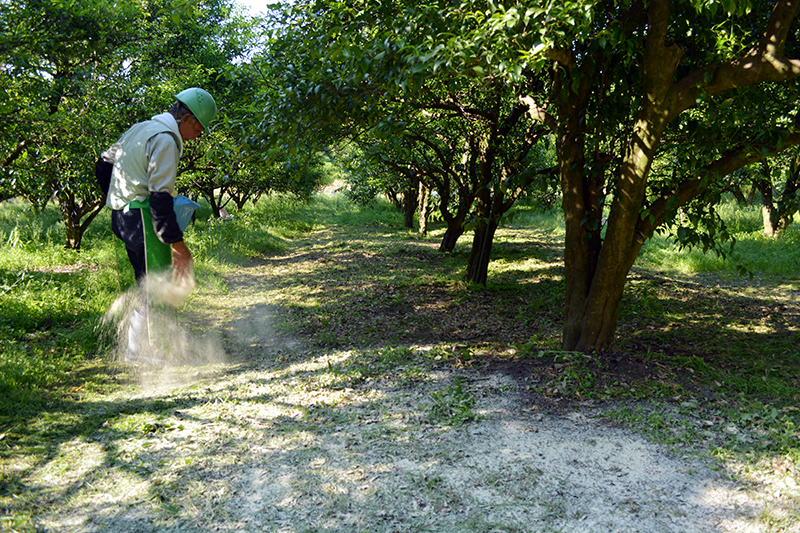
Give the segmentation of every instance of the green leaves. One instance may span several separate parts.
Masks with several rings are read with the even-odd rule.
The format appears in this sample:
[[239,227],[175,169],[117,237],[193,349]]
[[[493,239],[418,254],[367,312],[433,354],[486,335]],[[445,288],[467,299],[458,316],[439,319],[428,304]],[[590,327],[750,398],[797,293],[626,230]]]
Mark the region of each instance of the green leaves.
[[720,14],[731,16],[740,16],[748,14],[752,11],[754,5],[752,0],[693,0],[693,4],[698,12],[707,11],[713,16]]
[[451,426],[460,426],[467,422],[477,420],[480,416],[473,411],[476,404],[475,398],[470,394],[464,390],[461,378],[456,378],[454,383],[439,391],[431,393],[431,398],[432,402],[428,409],[429,420],[434,423]]
[[187,86],[205,86],[223,107],[228,99],[227,89],[231,84],[242,94],[242,79],[232,75],[234,58],[239,59],[254,35],[245,21],[229,21],[225,0],[206,5],[193,0],[163,0],[144,4],[135,0],[36,0],[0,4],[0,96],[0,116],[9,118],[0,122],[0,161],[6,167],[0,180],[0,197],[20,196],[37,205],[57,195],[68,231],[67,246],[75,247],[102,203],[94,184],[93,167],[97,158],[128,126],[169,108],[176,93]]

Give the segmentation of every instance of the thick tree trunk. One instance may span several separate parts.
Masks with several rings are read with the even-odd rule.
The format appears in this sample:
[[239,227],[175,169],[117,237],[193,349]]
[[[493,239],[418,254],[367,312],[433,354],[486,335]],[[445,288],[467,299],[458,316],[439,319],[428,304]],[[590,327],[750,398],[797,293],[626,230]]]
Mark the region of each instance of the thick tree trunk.
[[668,0],[652,0],[647,7],[648,22],[644,56],[640,61],[642,88],[639,108],[632,110],[636,116],[620,159],[620,173],[613,189],[613,201],[601,246],[595,246],[595,228],[586,225],[594,220],[595,208],[591,204],[593,180],[584,163],[585,115],[590,91],[599,84],[593,79],[595,62],[591,55],[573,56],[568,50],[553,49],[550,56],[559,63],[554,91],[558,113],[557,146],[566,227],[565,246],[565,268],[566,286],[563,349],[582,351],[601,350],[609,346],[615,333],[625,281],[643,243],[677,206],[684,206],[706,188],[708,183],[800,141],[797,115],[792,133],[771,145],[743,144],[728,151],[698,173],[646,205],[644,198],[651,165],[665,127],[683,111],[695,106],[700,95],[714,96],[739,87],[769,81],[786,81],[800,76],[800,61],[787,59],[783,53],[783,46],[800,3],[793,0],[777,0],[762,38],[740,58],[698,69],[675,81],[675,72],[683,53],[668,35],[670,4]]
[[439,251],[444,252],[451,252],[454,250],[458,240],[464,232],[463,226],[464,216],[466,215],[458,215],[460,216],[453,217],[447,220],[447,227],[439,247]]
[[[597,254],[590,247],[582,222],[588,210],[585,201],[586,197],[583,179],[585,140],[585,122],[582,118],[582,113],[588,103],[589,93],[589,82],[584,80],[576,93],[571,94],[559,103],[559,115],[564,118],[558,126],[557,153],[562,195],[562,207],[565,218],[565,274],[566,288],[562,347],[566,350],[573,350],[580,338],[586,299],[594,272],[592,257]],[[569,77],[563,80],[559,77],[559,84],[570,85]]]
[[75,224],[71,221],[65,220],[66,239],[65,248],[73,250],[80,250],[83,234],[79,224]]
[[569,122],[564,125],[573,136],[562,135],[559,155],[566,226],[566,248],[565,259],[567,290],[563,344],[563,349],[587,352],[608,347],[614,338],[619,314],[619,307],[628,273],[644,240],[636,230],[645,195],[647,179],[655,152],[674,105],[672,75],[682,54],[678,47],[665,45],[668,16],[668,2],[654,2],[649,12],[651,22],[642,66],[644,92],[641,109],[622,157],[620,172],[604,238],[601,245],[592,233],[596,228],[586,226],[596,212],[590,202],[597,177],[585,172],[582,157],[584,153],[582,129],[581,117],[591,90],[593,66],[585,65],[578,92],[561,105],[568,109]]
[[493,238],[496,232],[497,226],[496,218],[493,218],[487,222],[479,224],[475,229],[471,252],[468,263],[466,274],[466,281],[480,284],[485,286],[488,278],[488,267],[490,260]]
[[466,272],[465,279],[470,282],[486,285],[488,274],[488,266],[490,259],[493,240],[499,220],[503,213],[503,194],[499,191],[494,194],[488,180],[491,176],[491,155],[483,169],[482,175],[486,184],[481,188],[476,198],[476,214],[479,220],[474,231],[472,247]]

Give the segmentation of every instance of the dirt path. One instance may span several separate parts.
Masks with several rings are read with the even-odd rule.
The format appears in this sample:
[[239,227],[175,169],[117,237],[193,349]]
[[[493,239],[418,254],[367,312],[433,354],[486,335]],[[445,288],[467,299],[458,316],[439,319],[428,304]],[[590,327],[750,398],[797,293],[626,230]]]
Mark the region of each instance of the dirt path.
[[[340,531],[423,531],[450,532],[530,531],[713,532],[764,531],[756,519],[764,502],[696,460],[682,459],[624,430],[600,423],[591,409],[553,416],[519,408],[518,385],[503,375],[479,376],[471,372],[425,372],[404,383],[384,379],[353,388],[324,387],[328,367],[353,354],[337,353],[308,358],[302,362],[224,374],[207,385],[195,384],[131,400],[144,406],[153,400],[162,403],[159,415],[147,409],[111,420],[94,442],[71,442],[41,473],[41,481],[54,487],[71,484],[70,497],[40,518],[47,531],[264,531],[285,532]],[[431,393],[449,390],[456,377],[475,400],[474,411],[480,418],[455,428],[429,423]]]
[[505,372],[458,368],[443,360],[440,346],[419,344],[392,348],[314,349],[282,332],[281,299],[289,297],[287,286],[276,286],[279,263],[299,277],[310,264],[294,250],[283,257],[245,269],[226,280],[227,291],[198,295],[186,316],[196,327],[185,334],[194,348],[206,347],[204,364],[141,372],[139,393],[92,399],[91,408],[109,413],[106,421],[94,434],[65,443],[49,462],[35,469],[28,482],[49,487],[49,493],[68,497],[43,503],[36,520],[42,530],[65,532],[129,532],[262,531],[288,533],[323,532],[636,532],[767,532],[761,514],[777,511],[769,496],[735,483],[720,465],[669,451],[607,421],[596,404],[573,405],[552,412],[531,406],[529,384]]

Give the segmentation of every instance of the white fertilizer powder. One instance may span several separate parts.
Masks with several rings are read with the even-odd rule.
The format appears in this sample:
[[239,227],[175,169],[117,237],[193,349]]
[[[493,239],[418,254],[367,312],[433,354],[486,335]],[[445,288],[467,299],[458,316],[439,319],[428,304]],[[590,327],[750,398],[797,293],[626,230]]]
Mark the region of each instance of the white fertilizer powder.
[[[146,369],[160,368],[164,371],[157,379],[167,387],[182,382],[175,374],[177,367],[188,365],[204,365],[225,362],[225,356],[220,340],[215,333],[189,331],[180,324],[178,309],[186,300],[196,285],[193,274],[178,280],[169,272],[148,275],[141,287],[134,286],[116,299],[103,318],[103,323],[114,327],[118,358],[135,367]],[[135,316],[141,317],[142,327],[132,334],[130,324]],[[147,385],[152,387],[154,378],[150,374]],[[133,345],[136,352],[130,352]],[[139,372],[143,377],[146,372]]]
[[195,288],[195,280],[191,270],[188,275],[178,278],[169,271],[161,273],[148,275],[144,285],[147,293],[148,299],[151,305],[164,304],[176,308],[182,305],[186,299]]
[[[592,409],[549,415],[523,409],[512,379],[463,371],[458,376],[478,401],[479,420],[457,428],[429,425],[423,418],[426,398],[455,378],[448,372],[433,373],[422,383],[372,382],[358,389],[315,387],[307,377],[325,369],[334,354],[289,365],[263,365],[248,371],[220,374],[216,380],[189,391],[172,391],[186,406],[157,417],[160,430],[134,433],[114,443],[123,467],[96,469],[55,512],[45,511],[40,518],[46,531],[115,533],[166,532],[204,533],[208,531],[298,533],[314,532],[555,533],[766,533],[767,526],[755,518],[768,506],[762,497],[700,461],[674,455],[626,430],[605,425]],[[46,482],[66,486],[81,473],[74,460],[69,468],[58,467],[79,454],[86,463],[91,452],[99,456],[92,465],[106,460],[107,448],[92,449],[78,439],[62,447],[51,469],[59,474]],[[161,494],[170,510],[151,495]]]

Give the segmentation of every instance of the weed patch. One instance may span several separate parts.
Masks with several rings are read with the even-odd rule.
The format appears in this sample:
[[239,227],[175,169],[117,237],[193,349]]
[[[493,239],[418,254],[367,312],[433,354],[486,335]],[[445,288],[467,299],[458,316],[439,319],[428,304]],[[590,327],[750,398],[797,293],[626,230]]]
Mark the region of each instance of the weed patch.
[[432,423],[450,426],[460,426],[467,422],[478,420],[478,416],[474,411],[476,401],[474,397],[463,389],[461,378],[456,378],[452,384],[439,391],[430,393],[432,402],[428,410],[428,419]]

